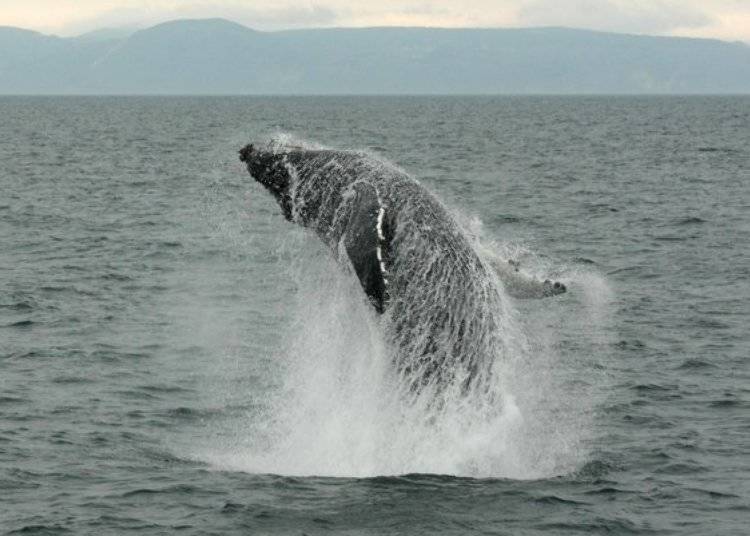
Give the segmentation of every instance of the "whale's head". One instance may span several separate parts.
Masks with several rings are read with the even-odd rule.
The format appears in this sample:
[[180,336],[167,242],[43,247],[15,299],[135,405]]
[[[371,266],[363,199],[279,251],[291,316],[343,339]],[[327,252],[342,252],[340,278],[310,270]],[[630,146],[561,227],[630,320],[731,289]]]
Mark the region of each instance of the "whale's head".
[[256,148],[253,144],[248,144],[239,151],[240,160],[246,164],[249,172],[254,179],[261,184],[272,194],[279,204],[286,219],[293,220],[292,211],[293,204],[290,190],[292,181],[291,174],[291,167],[288,163],[286,153],[282,151]]
[[307,148],[272,140],[266,144],[257,145],[248,144],[239,151],[240,160],[245,163],[251,176],[271,193],[279,204],[286,219],[305,227],[313,228],[325,235],[334,223],[332,219],[339,209],[339,205],[347,199],[345,193],[355,180],[355,176],[351,174],[331,172],[353,157],[354,153]]

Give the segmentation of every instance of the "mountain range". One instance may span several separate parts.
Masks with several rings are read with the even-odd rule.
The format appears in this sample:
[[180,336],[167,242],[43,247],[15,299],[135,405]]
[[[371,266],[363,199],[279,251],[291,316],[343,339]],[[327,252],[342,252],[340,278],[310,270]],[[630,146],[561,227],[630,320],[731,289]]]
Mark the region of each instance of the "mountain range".
[[530,94],[703,94],[750,93],[750,45],[716,40],[619,34],[560,28],[496,29],[454,29],[394,27],[321,29],[260,32],[224,19],[177,20],[137,31],[102,30],[78,37],[63,38],[11,27],[0,27],[0,94]]

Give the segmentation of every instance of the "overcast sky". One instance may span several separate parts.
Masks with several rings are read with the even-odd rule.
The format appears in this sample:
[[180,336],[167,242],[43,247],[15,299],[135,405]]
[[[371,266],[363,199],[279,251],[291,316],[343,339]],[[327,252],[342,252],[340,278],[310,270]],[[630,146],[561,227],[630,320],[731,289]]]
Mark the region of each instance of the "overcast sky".
[[0,0],[0,25],[16,26],[61,35],[73,35],[104,27],[143,27],[167,20],[181,18],[224,17],[261,30],[313,27],[397,25],[455,27],[503,27],[562,26],[634,33],[707,37],[750,42],[750,0],[484,0],[462,1],[440,0],[379,0],[375,2],[358,2],[342,0],[277,0],[273,2],[264,0]]

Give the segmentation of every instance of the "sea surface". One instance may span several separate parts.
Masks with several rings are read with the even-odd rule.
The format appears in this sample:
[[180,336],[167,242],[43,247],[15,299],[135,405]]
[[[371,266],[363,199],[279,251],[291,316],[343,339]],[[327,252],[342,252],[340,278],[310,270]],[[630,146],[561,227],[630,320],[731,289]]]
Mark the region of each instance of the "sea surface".
[[[750,97],[586,97],[50,98],[0,97],[0,533],[57,535],[436,534],[561,535],[586,534],[745,535],[750,527]],[[484,422],[465,411],[448,420],[380,398],[374,369],[388,366],[377,321],[352,275],[336,263],[317,238],[283,219],[276,203],[239,163],[237,152],[246,142],[272,139],[367,151],[407,171],[442,200],[482,253],[518,261],[527,274],[565,282],[568,293],[544,300],[508,300],[504,336],[519,342],[516,354],[506,356],[501,418]]]

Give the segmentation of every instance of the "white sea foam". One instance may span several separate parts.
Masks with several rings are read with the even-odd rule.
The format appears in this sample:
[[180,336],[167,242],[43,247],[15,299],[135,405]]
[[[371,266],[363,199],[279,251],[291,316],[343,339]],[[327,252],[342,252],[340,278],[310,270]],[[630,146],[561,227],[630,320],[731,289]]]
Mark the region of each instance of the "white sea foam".
[[[282,344],[272,373],[282,376],[281,386],[258,399],[254,409],[233,423],[229,434],[224,426],[222,445],[210,444],[194,454],[221,469],[292,475],[365,476],[412,473],[437,473],[480,477],[539,478],[571,472],[586,458],[585,442],[591,427],[592,388],[576,385],[578,375],[590,376],[590,358],[581,355],[571,362],[562,362],[556,349],[561,331],[570,329],[569,296],[525,304],[522,316],[511,305],[502,313],[504,338],[513,342],[513,354],[494,364],[492,394],[447,392],[439,409],[427,401],[405,395],[394,370],[390,353],[384,342],[382,322],[366,301],[354,274],[346,272],[321,248],[303,244],[312,236],[295,232],[286,247],[299,252],[287,272],[298,288],[290,323],[279,327],[279,340]],[[582,310],[591,312],[589,318],[603,318],[607,291],[605,281],[589,273],[569,272],[570,294],[582,296]],[[495,252],[503,256],[514,247],[508,246]]]
[[[592,271],[568,268],[538,256],[522,245],[502,243],[486,235],[480,220],[454,214],[485,264],[493,256],[505,259],[522,259],[524,270],[535,277],[555,277],[568,285],[569,293],[560,297],[519,303],[506,295],[493,315],[501,348],[494,353],[489,381],[475,382],[476,388],[462,391],[460,379],[439,393],[413,393],[410,378],[399,377],[393,354],[424,347],[420,342],[397,349],[390,348],[383,331],[389,324],[370,307],[352,270],[343,269],[310,232],[287,232],[282,257],[292,261],[279,266],[298,289],[287,305],[290,322],[278,327],[277,352],[263,389],[254,379],[246,388],[254,393],[254,405],[242,418],[220,423],[222,439],[193,450],[194,456],[222,469],[291,475],[368,476],[413,473],[433,473],[480,477],[539,478],[569,473],[585,461],[597,391],[596,356],[560,352],[565,341],[594,341],[585,348],[592,348],[605,330],[611,293],[604,279]],[[502,284],[490,270],[489,279],[476,287],[480,293],[491,287],[502,289]],[[436,289],[439,295],[460,304],[448,289]],[[474,312],[461,310],[450,313],[471,316]],[[460,348],[478,346],[470,342]]]

